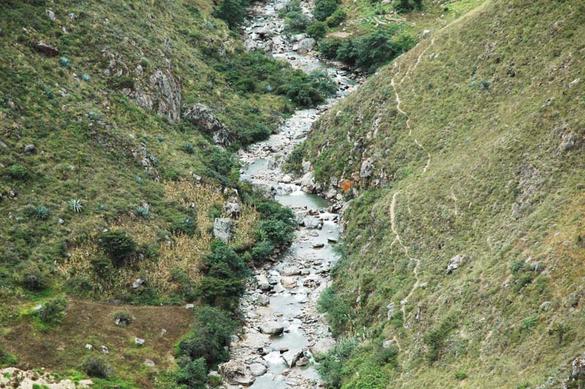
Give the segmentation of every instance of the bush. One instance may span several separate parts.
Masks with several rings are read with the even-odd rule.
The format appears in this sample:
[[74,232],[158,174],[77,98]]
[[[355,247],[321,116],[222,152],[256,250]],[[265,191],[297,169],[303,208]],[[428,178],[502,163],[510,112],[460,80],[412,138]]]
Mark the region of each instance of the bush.
[[218,7],[214,12],[214,16],[219,18],[223,20],[227,23],[230,28],[235,28],[239,26],[244,20],[246,16],[246,9],[248,5],[248,1],[244,0],[223,0]]
[[347,328],[352,315],[351,305],[349,304],[340,296],[336,292],[331,286],[330,288],[325,289],[319,298],[318,303],[319,312],[325,312],[329,324],[334,335],[338,335],[344,332]]
[[189,236],[193,236],[196,231],[196,226],[194,220],[190,217],[185,216],[183,217],[179,217],[171,223],[170,230],[172,234],[177,235],[183,234]]
[[320,21],[324,21],[328,17],[332,15],[337,9],[339,4],[339,0],[316,0],[313,12],[313,16]]
[[3,349],[1,345],[0,346],[0,367],[6,367],[15,365],[18,361],[16,357],[12,354]]
[[310,22],[309,18],[301,11],[292,11],[288,12],[285,18],[285,31],[289,33],[300,33],[304,32],[307,28]]
[[314,22],[310,24],[307,28],[307,34],[316,40],[320,40],[321,39],[326,35],[327,31],[328,28],[326,23],[321,21],[314,21]]
[[104,359],[92,356],[88,356],[83,362],[81,368],[88,376],[93,377],[107,379],[113,375],[113,371],[111,367],[107,363]]
[[205,359],[201,358],[198,358],[194,360],[186,359],[182,364],[178,371],[176,380],[178,384],[186,385],[190,389],[205,389],[207,381],[207,367]]
[[297,145],[289,155],[283,167],[284,170],[289,173],[293,173],[299,176],[303,171],[302,165],[305,152],[304,147],[304,143],[300,143],[302,144]]
[[101,234],[98,241],[100,248],[108,255],[115,266],[122,266],[128,263],[128,262],[136,253],[136,244],[130,236],[123,231],[108,231]]
[[22,286],[26,289],[32,292],[39,292],[44,290],[49,287],[49,277],[46,271],[37,264],[32,262],[30,262],[25,264],[19,275],[19,281]]
[[401,12],[406,12],[419,11],[423,9],[423,4],[422,0],[395,0],[393,5],[396,11]]
[[432,363],[436,361],[440,358],[442,349],[443,349],[445,341],[451,332],[451,331],[455,329],[457,325],[457,315],[450,315],[437,327],[433,329],[426,333],[424,337],[424,341],[428,348],[427,359]]
[[342,339],[337,342],[335,346],[325,357],[318,366],[317,368],[323,379],[328,386],[334,388],[339,388],[342,383],[343,377],[347,372],[345,366],[347,362],[351,357],[358,344],[354,339]]
[[36,312],[37,316],[43,323],[48,324],[56,324],[61,322],[65,316],[65,312],[67,307],[67,299],[60,297],[46,301]]
[[131,324],[133,320],[132,316],[127,312],[119,311],[120,312],[115,312],[113,316],[115,324],[118,326],[122,326],[123,327],[127,326]]
[[19,164],[12,164],[8,169],[8,173],[9,177],[13,179],[18,180],[24,181],[30,178],[30,174],[28,170],[23,166]]
[[193,327],[191,332],[178,343],[177,348],[177,357],[188,358],[193,361],[202,358],[211,367],[229,359],[229,351],[226,347],[229,345],[232,333],[236,327],[236,323],[230,318],[226,312],[216,308],[204,306],[197,313]]
[[321,40],[318,47],[320,52],[325,58],[330,59],[338,59],[337,54],[338,50],[343,42],[340,38],[326,38]]
[[346,20],[347,16],[346,12],[341,9],[342,8],[337,8],[333,14],[328,17],[325,21],[327,25],[331,28],[339,26],[340,24]]

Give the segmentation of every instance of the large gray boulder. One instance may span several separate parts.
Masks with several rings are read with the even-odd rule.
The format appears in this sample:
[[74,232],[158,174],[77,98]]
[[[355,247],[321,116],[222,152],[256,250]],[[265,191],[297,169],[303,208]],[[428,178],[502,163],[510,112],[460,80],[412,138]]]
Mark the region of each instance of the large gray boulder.
[[374,166],[373,161],[369,158],[362,162],[360,169],[360,178],[368,178],[373,174]]
[[229,384],[236,385],[243,385],[248,386],[255,382],[255,377],[251,373],[249,369],[246,365],[239,361],[231,360],[227,362],[219,365],[219,372],[225,379]]
[[218,239],[224,242],[224,243],[228,243],[231,239],[233,234],[233,230],[234,222],[229,218],[217,218],[214,220],[213,231],[213,236]]
[[212,136],[214,143],[221,145],[228,145],[230,142],[229,130],[223,125],[208,106],[197,103],[186,110],[183,117],[191,123],[196,126],[204,132]]

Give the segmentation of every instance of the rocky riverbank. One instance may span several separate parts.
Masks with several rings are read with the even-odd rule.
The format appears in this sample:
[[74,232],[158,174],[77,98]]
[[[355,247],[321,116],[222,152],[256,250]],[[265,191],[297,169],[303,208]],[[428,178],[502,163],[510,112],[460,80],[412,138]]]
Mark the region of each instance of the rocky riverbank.
[[[255,4],[250,20],[244,31],[247,49],[261,49],[289,62],[295,67],[306,72],[325,71],[337,84],[337,94],[320,107],[297,111],[281,126],[280,130],[266,141],[253,145],[238,154],[243,165],[241,177],[259,187],[293,210],[300,225],[290,249],[275,262],[255,270],[255,277],[241,303],[246,326],[231,346],[231,360],[220,366],[220,372],[230,387],[247,386],[254,388],[320,388],[321,383],[315,368],[315,356],[328,350],[334,343],[325,320],[317,311],[317,301],[320,294],[329,284],[329,272],[338,257],[334,248],[339,238],[339,204],[332,204],[312,193],[319,192],[312,180],[311,166],[304,166],[305,173],[302,178],[294,179],[282,171],[281,166],[296,144],[303,142],[312,125],[334,102],[348,94],[357,84],[356,77],[339,66],[323,63],[315,55],[313,49],[315,41],[301,34],[288,37],[284,32],[284,24],[277,12],[285,6],[286,1],[277,0]],[[303,4],[305,11],[309,12],[309,4]]]

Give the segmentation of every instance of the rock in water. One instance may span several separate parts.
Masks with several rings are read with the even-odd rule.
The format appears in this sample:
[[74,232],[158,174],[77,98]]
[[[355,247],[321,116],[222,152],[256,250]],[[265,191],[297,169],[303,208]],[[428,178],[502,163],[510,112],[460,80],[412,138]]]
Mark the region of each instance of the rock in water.
[[232,237],[233,223],[232,219],[226,218],[215,218],[213,228],[213,233],[214,237],[224,242],[224,243],[228,243]]
[[253,363],[249,365],[249,367],[251,374],[255,376],[259,376],[264,375],[267,371],[267,367],[264,365],[260,363]]
[[273,335],[278,335],[282,334],[284,330],[284,326],[282,324],[275,322],[268,322],[260,325],[259,328],[260,332],[264,334]]
[[255,380],[254,376],[250,372],[248,367],[241,362],[233,360],[227,362],[219,365],[219,372],[226,380],[229,384],[236,385],[251,385]]

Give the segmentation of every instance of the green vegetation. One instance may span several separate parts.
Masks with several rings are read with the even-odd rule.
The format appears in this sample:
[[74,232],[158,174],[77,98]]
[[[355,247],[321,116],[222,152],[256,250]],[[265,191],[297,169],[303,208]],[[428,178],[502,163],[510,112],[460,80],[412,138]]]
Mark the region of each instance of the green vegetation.
[[[416,11],[403,14],[405,32],[414,31],[407,23],[417,21],[416,29],[431,29],[431,34],[389,66],[382,66],[357,92],[335,106],[317,122],[307,142],[288,164],[298,168],[303,159],[312,163],[316,179],[327,191],[331,182],[351,182],[351,204],[345,215],[344,255],[333,273],[333,286],[321,297],[321,305],[339,339],[353,339],[357,344],[341,358],[334,349],[323,369],[332,387],[375,387],[378,377],[386,377],[382,387],[494,387],[558,387],[570,377],[572,361],[584,351],[577,340],[585,335],[585,317],[581,314],[584,247],[580,244],[585,210],[582,177],[585,170],[583,141],[585,122],[583,94],[584,57],[576,57],[585,38],[585,6],[572,2],[527,2],[516,0],[478,2],[464,1],[445,4],[445,17],[437,26]],[[397,355],[388,354],[390,364],[376,365],[377,346],[383,342],[396,345]],[[359,1],[341,6],[355,22],[354,7],[370,8]],[[321,40],[322,49],[335,40],[355,39],[337,34]],[[437,16],[434,2],[424,2],[424,13]],[[472,8],[464,17],[442,29],[437,27]],[[362,166],[373,164],[371,177],[359,176]],[[455,257],[464,258],[457,269],[446,270]],[[330,51],[336,55],[339,45]]]
[[60,323],[64,318],[67,306],[67,300],[62,297],[58,297],[46,301],[35,312],[37,316],[42,323],[47,324],[54,325]]
[[338,8],[339,4],[339,0],[316,0],[314,5],[313,14],[316,20],[321,21],[325,21],[329,17],[334,14],[334,13]]

